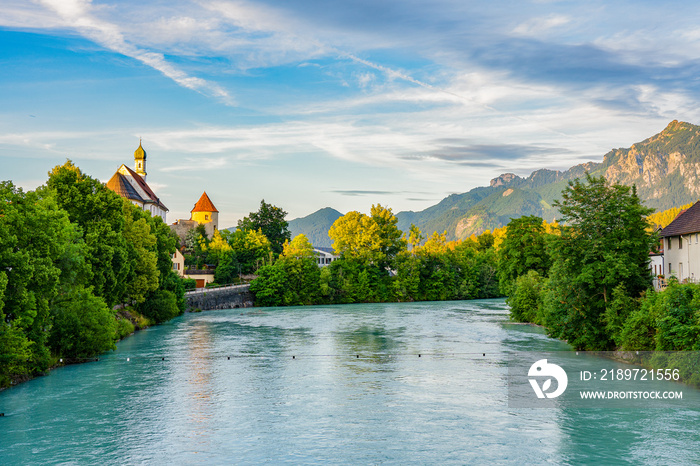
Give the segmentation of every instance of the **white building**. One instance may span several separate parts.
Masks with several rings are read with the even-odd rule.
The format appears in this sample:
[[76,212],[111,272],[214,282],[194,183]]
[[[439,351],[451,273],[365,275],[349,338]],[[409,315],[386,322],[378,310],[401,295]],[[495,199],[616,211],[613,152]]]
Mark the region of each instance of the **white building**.
[[675,220],[660,232],[664,248],[663,260],[664,274],[666,278],[674,276],[681,282],[685,281],[696,282],[700,277],[700,201],[678,215]]
[[314,252],[316,255],[316,260],[319,267],[324,267],[330,264],[340,257],[334,253],[334,248],[314,247]]
[[119,168],[107,183],[106,187],[132,202],[132,203],[148,213],[152,216],[160,216],[164,222],[166,222],[167,208],[160,200],[151,189],[146,182],[146,153],[140,143],[134,155],[136,172],[123,164]]

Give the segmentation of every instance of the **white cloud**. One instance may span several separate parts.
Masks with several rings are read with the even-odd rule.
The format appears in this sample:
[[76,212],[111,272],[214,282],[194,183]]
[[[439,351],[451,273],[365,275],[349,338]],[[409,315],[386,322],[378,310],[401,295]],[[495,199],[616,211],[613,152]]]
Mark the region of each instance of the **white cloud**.
[[572,19],[567,16],[553,14],[548,16],[529,19],[515,27],[512,32],[517,35],[532,37],[539,37],[549,33],[554,29],[555,29],[570,23]]
[[16,27],[29,20],[37,21],[31,27],[38,28],[56,28],[60,27],[76,31],[83,36],[117,53],[133,58],[158,71],[181,86],[216,98],[228,105],[234,105],[234,99],[224,88],[217,84],[195,76],[190,75],[167,61],[162,53],[149,51],[139,47],[127,41],[123,32],[118,24],[98,18],[101,8],[94,6],[90,0],[40,0],[40,4],[44,6],[48,11],[55,13],[53,17],[45,12],[27,9],[10,8],[12,20],[4,22],[12,24]]

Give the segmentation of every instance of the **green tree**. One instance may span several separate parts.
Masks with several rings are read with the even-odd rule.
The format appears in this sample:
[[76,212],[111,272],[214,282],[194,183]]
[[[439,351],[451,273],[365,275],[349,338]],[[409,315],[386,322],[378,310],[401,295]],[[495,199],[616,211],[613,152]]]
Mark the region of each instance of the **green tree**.
[[398,220],[393,214],[391,209],[378,204],[371,207],[371,217],[377,225],[378,229],[378,239],[377,239],[380,255],[379,254],[378,266],[381,271],[393,267],[395,258],[397,254],[405,250],[407,246],[407,242],[403,237],[403,233],[397,227]]
[[135,262],[128,243],[124,236],[125,219],[123,211],[123,200],[120,196],[108,189],[99,181],[84,174],[69,159],[64,165],[55,167],[49,174],[47,188],[55,192],[58,206],[67,212],[71,222],[79,226],[82,232],[86,249],[85,256],[91,271],[90,283],[94,289],[94,294],[103,298],[109,307],[124,300],[129,284],[128,278],[134,276]]
[[[393,289],[393,295],[394,299],[400,302],[413,301],[420,299],[421,260],[413,254],[404,253],[397,256],[396,265],[396,275],[392,283]],[[412,251],[416,251],[414,247]]]
[[380,228],[376,221],[370,217],[357,211],[352,211],[334,221],[329,231],[329,236],[333,241],[333,247],[336,253],[345,259],[354,260],[367,264],[372,263],[376,263],[382,254],[381,250],[382,246],[380,238]]
[[555,203],[567,225],[561,227],[561,236],[554,240],[554,262],[549,274],[548,290],[545,304],[547,325],[551,335],[564,339],[578,349],[598,350],[611,348],[614,344],[605,328],[605,310],[612,300],[612,290],[620,284],[624,289],[624,294],[635,299],[652,284],[648,263],[648,253],[656,242],[654,236],[648,232],[645,218],[652,210],[643,206],[636,193],[636,189],[621,185],[608,185],[604,178],[591,177],[587,173],[586,182],[574,181],[562,192],[562,200]]
[[177,302],[177,296],[172,291],[161,289],[157,289],[147,295],[143,302],[137,305],[137,309],[141,314],[157,323],[161,323],[167,321],[180,314],[181,312]]
[[287,212],[276,206],[266,203],[263,199],[257,212],[252,212],[246,217],[238,221],[237,230],[250,231],[261,231],[264,236],[269,240],[272,251],[276,256],[282,253],[284,242],[291,239],[291,235],[288,227],[288,223],[285,219]]
[[51,309],[53,320],[53,325],[50,332],[49,343],[53,353],[66,358],[87,358],[114,348],[117,324],[115,318],[114,312],[109,309],[101,298],[94,296],[89,288],[75,287],[55,302]]
[[291,242],[285,241],[284,250],[276,264],[263,267],[259,270],[258,276],[251,285],[251,292],[255,293],[257,305],[271,306],[286,305],[284,306],[315,304],[321,295],[320,280],[321,275],[312,246],[304,234],[299,234]]
[[250,291],[255,295],[255,305],[260,306],[268,307],[275,306],[279,306],[284,304],[284,300],[283,296],[287,287],[287,277],[285,271],[282,267],[275,265],[267,265],[259,268],[257,278],[250,284]]
[[148,221],[149,215],[129,202],[125,200],[123,204],[125,223],[123,233],[124,237],[128,242],[128,248],[131,259],[134,265],[133,272],[128,278],[125,297],[138,303],[142,303],[146,298],[149,292],[154,292],[160,285],[159,277],[157,247],[157,240],[156,235],[152,233]]
[[173,266],[172,257],[176,250],[178,240],[178,236],[172,231],[168,225],[164,223],[161,217],[157,216],[153,217],[146,215],[146,219],[150,228],[150,232],[155,236],[156,241],[155,246],[156,260],[156,267],[159,273],[159,277],[161,284],[165,281]]
[[542,290],[543,286],[543,282],[542,278],[537,271],[533,269],[522,275],[517,278],[511,294],[506,301],[510,308],[510,318],[515,321],[520,322],[529,322],[539,324],[544,323],[542,318],[543,296]]
[[198,226],[188,231],[185,237],[185,251],[184,255],[185,259],[185,266],[200,269],[206,264],[210,263],[210,254],[208,250],[208,247],[211,241],[207,236],[204,225],[200,224]]
[[237,261],[240,266],[241,273],[246,274],[254,273],[262,266],[266,263],[270,263],[273,255],[272,247],[267,237],[263,234],[261,230],[242,230],[238,229],[232,234],[228,236],[228,240]]
[[551,263],[549,255],[546,249],[548,235],[545,231],[542,218],[535,216],[526,216],[510,220],[507,226],[507,230],[499,249],[499,283],[501,291],[505,294],[510,294],[517,278],[532,270],[536,271],[539,276],[547,277]]
[[26,193],[9,182],[0,182],[0,272],[0,288],[2,295],[0,332],[0,383],[5,384],[12,378],[46,370],[49,363],[48,330],[52,327],[51,308],[55,300],[72,286],[89,278],[77,276],[69,269],[61,270],[62,266],[76,265],[79,272],[86,273],[86,268],[80,269],[81,259],[71,258],[72,254],[82,255],[80,236],[78,228],[70,223],[67,213],[58,208],[54,192],[47,190]]

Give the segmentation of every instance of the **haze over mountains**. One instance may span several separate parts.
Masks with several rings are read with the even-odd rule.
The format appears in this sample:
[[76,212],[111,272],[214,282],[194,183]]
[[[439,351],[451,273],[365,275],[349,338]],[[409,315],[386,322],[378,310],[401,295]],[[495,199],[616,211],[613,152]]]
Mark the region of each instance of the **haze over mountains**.
[[[660,133],[624,149],[614,149],[607,153],[601,163],[591,162],[577,165],[564,172],[545,169],[537,170],[525,179],[509,172],[491,180],[489,186],[475,188],[466,193],[450,195],[437,204],[419,212],[410,211],[396,213],[399,228],[406,233],[412,222],[427,236],[436,231],[447,231],[448,240],[463,239],[507,224],[511,219],[526,215],[536,215],[550,221],[557,217],[557,211],[552,205],[570,180],[585,176],[586,170],[595,176],[603,175],[610,182],[637,186],[638,194],[646,205],[658,211],[696,201],[700,196],[700,126],[674,120]],[[292,237],[303,232],[315,246],[330,247],[331,243],[326,232],[341,213],[331,208],[325,208],[305,217],[289,221]]]

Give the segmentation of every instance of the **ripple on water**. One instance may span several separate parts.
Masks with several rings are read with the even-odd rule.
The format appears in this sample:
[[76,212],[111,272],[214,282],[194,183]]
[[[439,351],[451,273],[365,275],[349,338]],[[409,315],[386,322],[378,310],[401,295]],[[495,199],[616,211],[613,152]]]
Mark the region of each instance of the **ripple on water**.
[[508,409],[505,358],[512,351],[547,351],[568,349],[567,344],[548,338],[540,328],[508,323],[504,300],[362,305],[211,311],[185,315],[167,324],[141,332],[121,342],[115,352],[104,355],[99,362],[63,368],[0,394],[0,452],[3,463],[218,463],[371,464],[386,463],[436,464],[631,463],[691,463],[698,458],[700,398],[695,391],[682,410],[632,410]]

